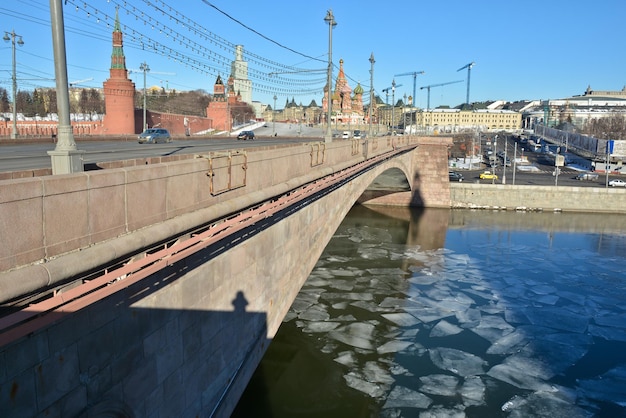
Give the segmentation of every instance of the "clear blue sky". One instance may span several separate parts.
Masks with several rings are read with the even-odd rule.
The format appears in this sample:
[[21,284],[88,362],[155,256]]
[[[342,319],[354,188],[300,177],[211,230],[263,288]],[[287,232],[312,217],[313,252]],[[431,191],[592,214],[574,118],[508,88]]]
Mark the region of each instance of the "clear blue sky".
[[[367,95],[370,87],[370,54],[374,55],[374,91],[383,99],[396,74],[425,71],[417,76],[416,105],[426,108],[427,90],[419,87],[463,80],[457,83],[431,88],[430,106],[455,106],[465,102],[467,87],[467,70],[456,71],[471,62],[470,101],[552,99],[582,94],[589,84],[594,90],[621,90],[626,84],[626,55],[622,43],[626,2],[622,0],[600,0],[593,2],[574,0],[528,0],[524,2],[506,2],[499,0],[398,1],[394,2],[364,1],[307,2],[278,0],[271,1],[181,0],[67,0],[64,11],[69,82],[90,79],[79,84],[86,87],[100,87],[109,76],[112,22],[117,5],[123,32],[127,68],[138,70],[142,62],[148,63],[147,84],[183,90],[201,89],[212,92],[217,73],[227,78],[234,55],[234,45],[242,44],[254,89],[253,100],[273,105],[273,95],[277,95],[277,107],[281,109],[287,100],[308,105],[313,98],[320,106],[326,77],[329,27],[323,20],[328,9],[332,9],[337,23],[332,35],[334,72],[333,84],[341,58],[352,89],[360,82]],[[17,77],[19,90],[55,86],[49,0],[13,0],[0,3],[0,31],[20,34],[25,44],[17,47]],[[11,92],[11,42],[0,42],[0,85]],[[395,99],[413,95],[413,76],[397,76]],[[130,72],[138,90],[143,87],[143,72]]]

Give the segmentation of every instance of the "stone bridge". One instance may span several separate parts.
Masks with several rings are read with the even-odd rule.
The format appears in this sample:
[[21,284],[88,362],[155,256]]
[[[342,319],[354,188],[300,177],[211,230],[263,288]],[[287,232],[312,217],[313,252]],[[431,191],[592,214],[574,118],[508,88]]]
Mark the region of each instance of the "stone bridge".
[[446,173],[449,138],[405,136],[289,145],[195,155],[126,161],[99,165],[99,169],[68,175],[32,177],[0,181],[0,236],[4,237],[0,255],[0,417],[47,416],[80,417],[229,416],[294,299],[340,222],[355,203],[450,208],[450,191]]

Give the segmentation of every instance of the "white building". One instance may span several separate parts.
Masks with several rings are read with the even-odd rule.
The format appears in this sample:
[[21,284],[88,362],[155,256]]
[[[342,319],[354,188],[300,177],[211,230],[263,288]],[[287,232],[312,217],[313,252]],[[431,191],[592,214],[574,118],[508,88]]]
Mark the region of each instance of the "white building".
[[235,52],[235,59],[231,64],[231,76],[234,81],[234,86],[235,94],[240,94],[242,101],[249,104],[252,104],[252,83],[248,78],[248,63],[243,60],[243,45],[237,45]]

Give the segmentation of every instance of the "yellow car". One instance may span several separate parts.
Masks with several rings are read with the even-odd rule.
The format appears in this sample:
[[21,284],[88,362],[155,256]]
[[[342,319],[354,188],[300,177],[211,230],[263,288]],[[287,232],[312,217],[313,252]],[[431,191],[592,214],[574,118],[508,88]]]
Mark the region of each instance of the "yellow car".
[[497,180],[498,178],[498,176],[496,174],[489,171],[485,171],[479,175],[479,178],[482,179],[493,179]]

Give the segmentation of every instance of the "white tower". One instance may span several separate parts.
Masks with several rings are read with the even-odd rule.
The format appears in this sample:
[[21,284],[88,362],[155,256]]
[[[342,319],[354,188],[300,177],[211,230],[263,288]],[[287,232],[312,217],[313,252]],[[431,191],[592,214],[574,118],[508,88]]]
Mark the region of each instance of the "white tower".
[[240,93],[242,101],[251,104],[252,102],[252,85],[250,80],[248,80],[248,63],[243,60],[243,45],[237,45],[235,52],[235,60],[231,64],[231,76],[233,77],[234,83],[235,94]]

